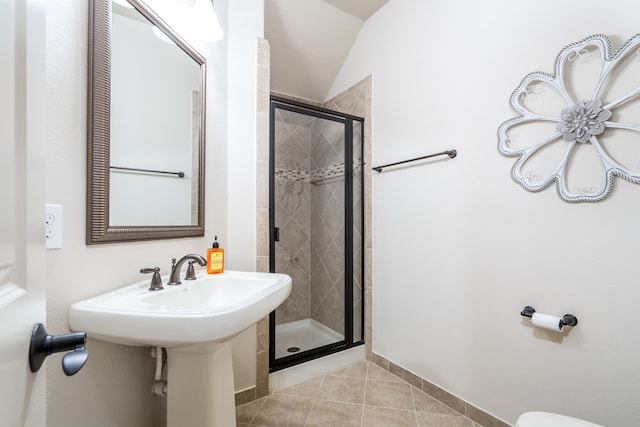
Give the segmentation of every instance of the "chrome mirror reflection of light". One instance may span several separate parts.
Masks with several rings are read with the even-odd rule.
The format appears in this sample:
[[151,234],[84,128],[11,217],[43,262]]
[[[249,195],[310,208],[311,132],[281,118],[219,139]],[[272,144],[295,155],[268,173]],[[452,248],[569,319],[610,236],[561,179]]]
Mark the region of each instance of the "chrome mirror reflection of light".
[[134,6],[126,0],[113,0],[113,2],[121,6],[129,8],[134,8]]
[[224,33],[220,25],[216,14],[213,7],[213,0],[195,0],[191,13],[192,15],[192,19],[196,22],[195,31],[199,39],[205,42],[215,42],[223,38]]
[[152,30],[154,35],[159,39],[164,42],[166,43],[175,45],[175,43],[163,32],[156,26],[154,25]]

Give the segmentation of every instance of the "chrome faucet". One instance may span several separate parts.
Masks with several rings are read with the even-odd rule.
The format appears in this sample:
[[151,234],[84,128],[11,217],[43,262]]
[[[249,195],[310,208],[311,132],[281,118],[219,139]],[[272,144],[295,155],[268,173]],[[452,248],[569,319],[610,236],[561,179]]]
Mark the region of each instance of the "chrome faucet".
[[174,258],[172,260],[172,267],[169,279],[167,285],[177,285],[181,284],[180,277],[180,271],[182,266],[185,261],[189,260],[193,260],[197,262],[201,266],[206,266],[207,264],[205,258],[197,254],[189,254],[184,256],[178,261]]

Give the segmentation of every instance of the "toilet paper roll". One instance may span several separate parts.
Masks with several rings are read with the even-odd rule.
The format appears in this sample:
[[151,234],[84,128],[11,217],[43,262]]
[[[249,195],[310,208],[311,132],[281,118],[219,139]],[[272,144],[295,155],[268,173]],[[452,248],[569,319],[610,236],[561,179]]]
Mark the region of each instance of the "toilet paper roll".
[[544,314],[539,313],[535,312],[537,313],[533,313],[531,320],[533,325],[536,327],[559,332],[562,331],[564,325],[561,322],[562,319],[560,317]]

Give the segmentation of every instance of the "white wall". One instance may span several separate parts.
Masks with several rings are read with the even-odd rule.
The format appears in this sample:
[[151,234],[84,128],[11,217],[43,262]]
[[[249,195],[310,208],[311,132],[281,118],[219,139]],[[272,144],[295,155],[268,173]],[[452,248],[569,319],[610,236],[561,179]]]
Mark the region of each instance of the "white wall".
[[[228,88],[230,95],[228,101],[228,116],[229,136],[227,164],[228,188],[228,238],[221,240],[221,246],[225,247],[225,268],[256,272],[256,153],[257,49],[258,38],[263,38],[264,0],[229,1],[228,48]],[[233,349],[236,390],[239,391],[256,385],[256,330],[254,326],[236,338]]]
[[235,268],[254,271],[256,262],[256,251],[251,254],[241,252],[247,256],[239,257],[241,247],[256,247],[256,226],[255,222],[256,200],[256,121],[257,95],[257,37],[263,37],[264,0],[243,0],[229,3],[229,66],[234,71],[229,73],[229,89],[235,95],[229,98],[229,124],[230,138],[228,155],[229,197],[229,241],[225,244],[228,250],[226,254],[228,261],[234,263]]
[[[640,332],[635,313],[640,291],[637,245],[640,186],[617,180],[615,192],[602,203],[571,205],[561,201],[552,187],[540,193],[528,193],[509,178],[514,159],[498,155],[496,131],[500,123],[514,116],[507,100],[525,74],[535,70],[553,72],[554,59],[562,47],[596,33],[607,34],[617,46],[637,32],[640,4],[623,0],[604,2],[578,0],[529,2],[494,0],[479,2],[468,0],[446,1],[392,0],[365,24],[328,97],[373,74],[373,164],[381,164],[453,148],[458,150],[458,158],[389,171],[373,177],[374,254],[373,351],[507,422],[514,422],[519,413],[531,410],[555,411],[610,426],[636,425],[640,416],[637,400],[640,383]],[[555,316],[573,312],[579,319],[579,325],[562,338],[532,329],[519,314],[525,304]]]
[[[212,46],[192,43],[208,60],[207,90],[206,205],[205,238],[197,238],[89,246],[85,245],[86,103],[88,3],[83,0],[49,0],[47,4],[47,72],[48,84],[46,202],[63,204],[64,210],[64,248],[47,252],[47,297],[48,311],[47,328],[50,333],[57,334],[68,332],[68,308],[71,303],[140,279],[139,268],[159,265],[164,275],[168,272],[171,258],[194,252],[204,254],[216,233],[223,244],[229,241],[228,216],[235,215],[234,197],[228,197],[231,180],[227,177],[228,141],[233,141],[237,129],[229,125],[228,101],[235,95],[228,85],[228,75],[238,71],[226,60],[230,41],[226,38]],[[50,426],[161,426],[164,422],[164,399],[150,396],[150,387],[153,382],[154,362],[148,355],[148,349],[113,345],[90,339],[87,346],[90,356],[84,369],[73,377],[65,377],[61,371],[59,355],[47,359],[47,419]],[[245,265],[235,260],[255,259],[255,248],[250,240],[233,246],[233,255],[229,254],[227,268],[236,269]],[[222,25],[227,33],[227,0],[216,0],[215,7]],[[236,102],[235,115],[242,111],[255,117],[255,104],[243,97],[244,102]],[[241,365],[236,371],[236,389],[242,388],[256,376],[249,378]],[[261,29],[253,28],[254,18],[243,29],[254,34],[254,42]],[[247,228],[255,227],[255,215],[250,218],[243,213]],[[233,165],[254,172],[256,163]],[[241,335],[240,346],[251,345],[251,339]],[[247,331],[248,336],[255,340],[255,331]],[[153,7],[157,0],[147,2]]]

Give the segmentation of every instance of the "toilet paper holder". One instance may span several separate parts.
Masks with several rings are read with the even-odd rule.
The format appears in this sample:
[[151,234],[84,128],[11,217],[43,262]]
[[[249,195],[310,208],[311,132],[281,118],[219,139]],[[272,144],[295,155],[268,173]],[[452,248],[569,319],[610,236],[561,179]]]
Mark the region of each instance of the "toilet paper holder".
[[[575,326],[579,323],[577,317],[571,314],[565,314],[560,320],[561,326]],[[525,306],[520,314],[525,317],[529,317],[531,318],[536,311],[534,307],[529,306]]]

